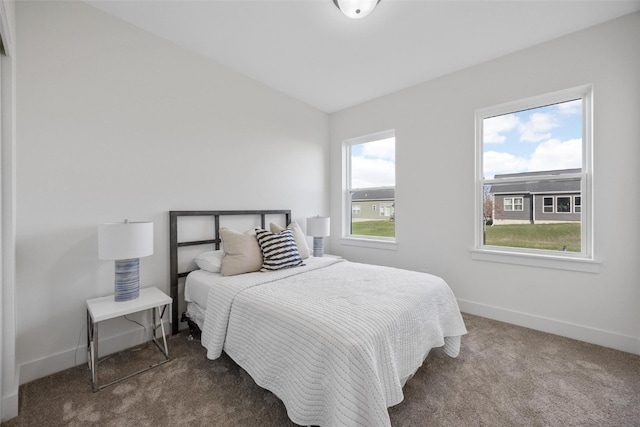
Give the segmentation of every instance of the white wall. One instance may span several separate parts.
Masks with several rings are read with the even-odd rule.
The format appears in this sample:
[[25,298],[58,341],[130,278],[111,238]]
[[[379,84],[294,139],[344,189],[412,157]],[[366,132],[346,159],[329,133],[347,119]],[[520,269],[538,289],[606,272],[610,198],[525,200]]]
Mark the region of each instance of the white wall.
[[0,422],[18,415],[18,375],[16,363],[16,329],[15,276],[15,169],[15,39],[15,2],[3,0],[0,4],[0,31],[5,53],[0,57],[1,137],[2,142],[0,151],[1,163],[0,185],[2,196],[0,200],[1,208],[1,246],[2,262],[0,266],[0,303],[1,307],[0,328],[2,335],[0,342],[0,364],[1,368],[0,383],[1,391]]
[[[155,221],[155,255],[142,259],[142,286],[156,286],[168,292],[168,211],[176,209],[226,209],[291,208],[296,220],[330,210],[333,218],[329,250],[355,260],[430,271],[447,279],[466,311],[640,353],[640,292],[637,287],[640,229],[635,221],[640,204],[638,163],[640,72],[640,54],[634,41],[640,39],[639,13],[459,72],[332,115],[327,115],[78,2],[19,2],[17,6],[17,354],[21,383],[84,362],[84,300],[113,292],[113,265],[97,260],[97,223],[127,218]],[[599,275],[472,261],[469,252],[473,245],[474,113],[477,108],[593,82],[595,94],[595,250],[602,267]],[[391,128],[397,131],[397,251],[353,248],[339,245],[342,140]],[[136,325],[116,321],[101,330],[102,349],[118,349],[143,339]]]
[[[152,220],[155,225],[154,256],[141,259],[141,286],[156,286],[169,293],[168,211],[207,209],[292,209],[294,219],[304,224],[304,217],[328,212],[328,115],[114,18],[81,2],[17,2],[17,172],[17,244],[18,332],[17,358],[21,368],[22,383],[85,361],[85,299],[113,293],[113,263],[97,260],[97,224],[121,219]],[[101,350],[118,349],[143,338],[137,326],[122,320],[101,328]],[[122,330],[134,331],[134,337],[113,338]]]
[[[640,354],[640,250],[638,216],[640,205],[640,180],[638,164],[640,157],[640,48],[640,12],[610,22],[449,75],[331,115],[331,179],[332,251],[352,260],[399,266],[440,275],[448,281],[459,300],[462,310]],[[601,263],[600,273],[593,274],[510,265],[471,260],[470,251],[474,244],[474,114],[476,109],[589,83],[594,87],[594,143],[595,255]],[[340,245],[341,189],[341,143],[346,139],[387,129],[396,129],[397,210],[396,219],[397,251],[356,248]]]

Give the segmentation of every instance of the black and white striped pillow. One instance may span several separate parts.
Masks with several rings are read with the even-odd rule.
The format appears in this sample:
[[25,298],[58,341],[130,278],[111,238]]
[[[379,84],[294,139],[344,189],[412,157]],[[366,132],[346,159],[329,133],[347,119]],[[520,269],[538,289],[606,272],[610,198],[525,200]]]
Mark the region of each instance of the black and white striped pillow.
[[297,246],[291,229],[286,229],[279,233],[273,233],[264,229],[256,228],[256,236],[262,251],[263,257],[263,264],[260,271],[272,271],[302,265],[303,262],[299,254]]

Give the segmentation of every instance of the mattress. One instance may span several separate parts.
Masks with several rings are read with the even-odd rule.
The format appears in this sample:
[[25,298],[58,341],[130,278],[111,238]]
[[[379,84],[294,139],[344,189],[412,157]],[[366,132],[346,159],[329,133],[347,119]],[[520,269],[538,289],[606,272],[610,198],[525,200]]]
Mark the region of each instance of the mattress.
[[213,273],[203,270],[194,270],[187,276],[185,284],[185,301],[188,303],[195,303],[203,309],[206,309],[209,290],[219,282],[224,280],[220,273]]

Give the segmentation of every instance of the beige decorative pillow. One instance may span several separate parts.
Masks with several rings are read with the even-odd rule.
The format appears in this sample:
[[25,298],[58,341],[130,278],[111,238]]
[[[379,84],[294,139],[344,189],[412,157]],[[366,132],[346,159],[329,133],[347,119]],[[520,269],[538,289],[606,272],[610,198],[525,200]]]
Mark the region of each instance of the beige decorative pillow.
[[261,269],[263,262],[262,252],[257,240],[254,230],[245,233],[241,233],[227,228],[221,227],[219,231],[225,253],[221,266],[221,275],[228,276],[258,271]]
[[[307,245],[306,237],[304,233],[300,227],[296,222],[291,222],[287,228],[292,230],[293,234],[298,250],[301,259],[307,259],[310,255],[310,251]],[[273,233],[279,233],[285,229],[285,228],[277,224],[270,223],[270,231]]]

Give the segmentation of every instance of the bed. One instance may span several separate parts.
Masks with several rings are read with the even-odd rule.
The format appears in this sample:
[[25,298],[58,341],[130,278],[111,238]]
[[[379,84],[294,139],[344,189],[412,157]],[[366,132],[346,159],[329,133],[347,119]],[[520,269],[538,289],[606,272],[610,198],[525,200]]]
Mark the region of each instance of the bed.
[[[466,330],[453,293],[443,279],[432,275],[387,267],[354,263],[335,257],[307,258],[294,267],[229,275],[200,268],[190,272],[178,272],[178,247],[210,245],[218,258],[221,251],[220,218],[229,215],[256,215],[260,220],[259,229],[265,229],[267,216],[281,216],[282,228],[291,222],[291,211],[174,211],[170,213],[171,294],[174,299],[173,332],[178,332],[179,278],[186,277],[182,299],[186,304],[186,318],[199,331],[209,359],[215,359],[225,352],[240,366],[247,371],[258,385],[271,391],[283,401],[290,419],[299,425],[340,426],[391,426],[387,408],[403,401],[402,387],[421,365],[432,348],[442,347],[447,355],[455,357],[459,354],[461,338]],[[214,238],[178,242],[178,219],[185,216],[211,216],[214,220]]]

